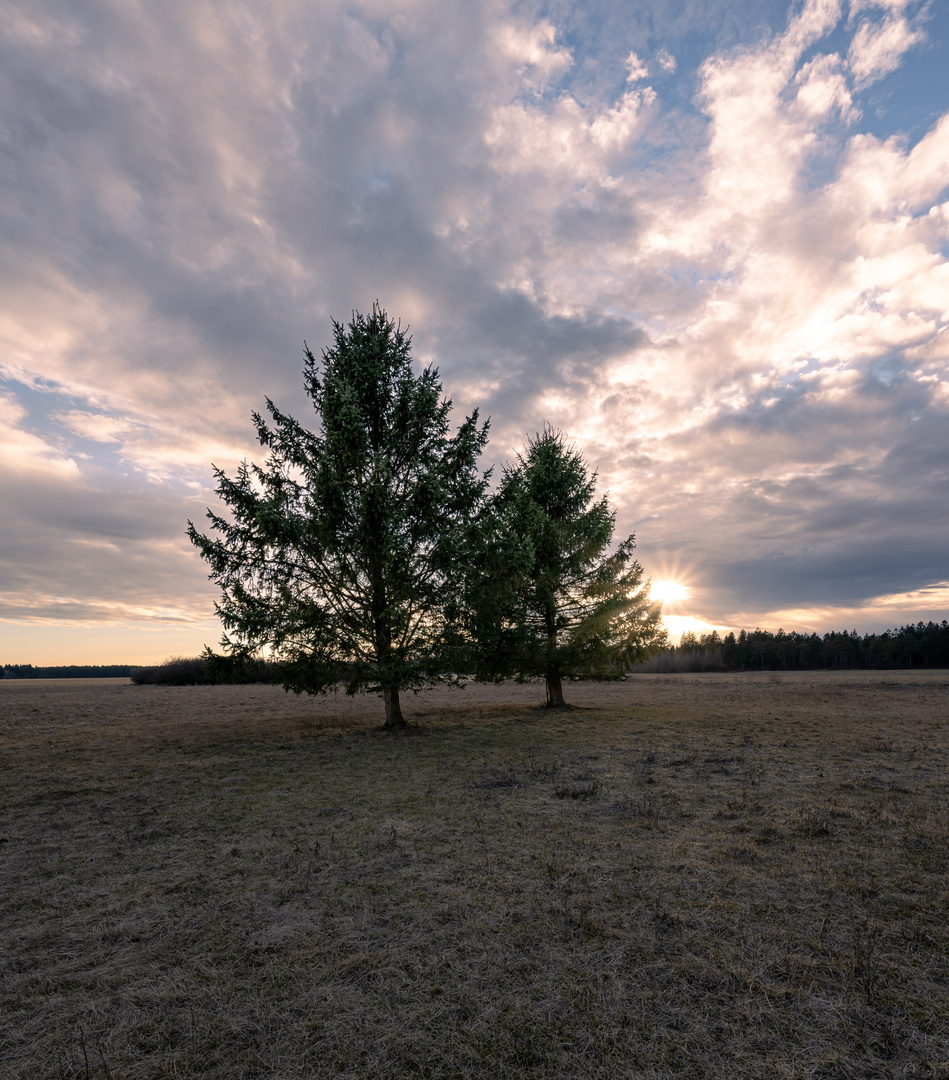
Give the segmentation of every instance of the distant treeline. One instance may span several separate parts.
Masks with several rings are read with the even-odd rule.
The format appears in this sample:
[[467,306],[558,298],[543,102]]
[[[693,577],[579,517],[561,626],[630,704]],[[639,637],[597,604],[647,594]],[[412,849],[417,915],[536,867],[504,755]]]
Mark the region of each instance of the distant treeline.
[[704,635],[684,634],[678,646],[666,650],[635,670],[649,672],[848,669],[927,668],[949,667],[949,621],[911,624],[877,634],[859,635],[856,630],[809,635],[780,629],[775,633],[759,629],[721,636],[715,631]]
[[70,665],[35,667],[31,664],[9,664],[0,666],[0,677],[18,679],[79,678],[115,678],[130,677],[133,670],[133,665]]
[[186,685],[209,685],[229,683],[279,682],[276,665],[262,660],[236,660],[226,657],[185,657],[175,656],[158,665],[143,667],[132,665],[67,665],[42,667],[29,664],[9,664],[0,666],[0,678],[9,679],[90,678],[129,678],[137,684]]
[[[856,630],[809,635],[781,629],[775,632],[758,629],[720,636],[716,631],[700,635],[685,633],[678,644],[632,670],[643,672],[663,672],[773,670],[940,668],[949,667],[949,620],[921,622],[876,634],[859,635]],[[130,677],[135,684],[178,685],[199,685],[269,683],[282,681],[279,665],[263,659],[238,660],[217,656],[168,658],[163,664],[146,667],[126,665],[72,665],[49,667],[26,665],[3,665],[3,677],[21,679]]]
[[281,681],[278,665],[262,659],[237,659],[215,655],[195,657],[172,657],[159,665],[132,669],[131,680],[138,685],[206,685],[268,683]]

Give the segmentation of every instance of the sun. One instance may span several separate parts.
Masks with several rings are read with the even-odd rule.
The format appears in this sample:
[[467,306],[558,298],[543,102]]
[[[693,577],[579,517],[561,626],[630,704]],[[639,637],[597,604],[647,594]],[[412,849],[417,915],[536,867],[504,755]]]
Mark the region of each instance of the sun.
[[650,598],[661,601],[664,605],[687,599],[690,595],[689,587],[677,581],[669,579],[662,579],[651,582]]

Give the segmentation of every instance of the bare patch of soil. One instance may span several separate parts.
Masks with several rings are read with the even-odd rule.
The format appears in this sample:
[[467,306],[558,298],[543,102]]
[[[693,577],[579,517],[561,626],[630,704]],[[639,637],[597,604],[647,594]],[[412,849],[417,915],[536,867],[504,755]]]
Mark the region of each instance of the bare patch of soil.
[[543,687],[510,685],[430,692],[404,701],[415,739],[381,735],[382,708],[375,699],[299,699],[267,686],[167,688],[110,683],[0,683],[0,1075],[11,1080],[178,1077],[686,1078],[949,1077],[949,673],[945,672],[635,675],[624,683],[567,687],[573,711],[539,710]]

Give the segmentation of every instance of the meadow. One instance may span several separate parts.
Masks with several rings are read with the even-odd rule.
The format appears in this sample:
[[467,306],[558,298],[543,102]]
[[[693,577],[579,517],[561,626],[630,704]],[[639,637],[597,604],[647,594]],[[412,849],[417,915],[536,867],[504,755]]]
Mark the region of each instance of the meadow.
[[0,683],[0,1071],[9,1080],[200,1078],[692,1078],[949,1078],[949,672],[637,675],[620,684],[567,686],[573,711],[538,710],[543,688],[508,684],[407,697],[408,735],[381,735],[382,709],[376,698],[296,698],[273,686],[167,687],[85,682]]

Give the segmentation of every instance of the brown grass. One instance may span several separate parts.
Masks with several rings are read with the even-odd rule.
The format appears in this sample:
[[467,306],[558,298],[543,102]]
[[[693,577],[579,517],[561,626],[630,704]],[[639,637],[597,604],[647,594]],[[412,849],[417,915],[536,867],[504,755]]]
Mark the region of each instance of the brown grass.
[[637,676],[622,685],[568,687],[577,712],[536,711],[538,688],[508,686],[426,694],[406,703],[419,729],[405,738],[379,735],[380,708],[374,700],[295,699],[267,686],[171,688],[88,683],[0,684],[0,1075],[8,1080],[183,1077],[240,1078],[659,1078],[949,1077],[949,747],[948,672]]

